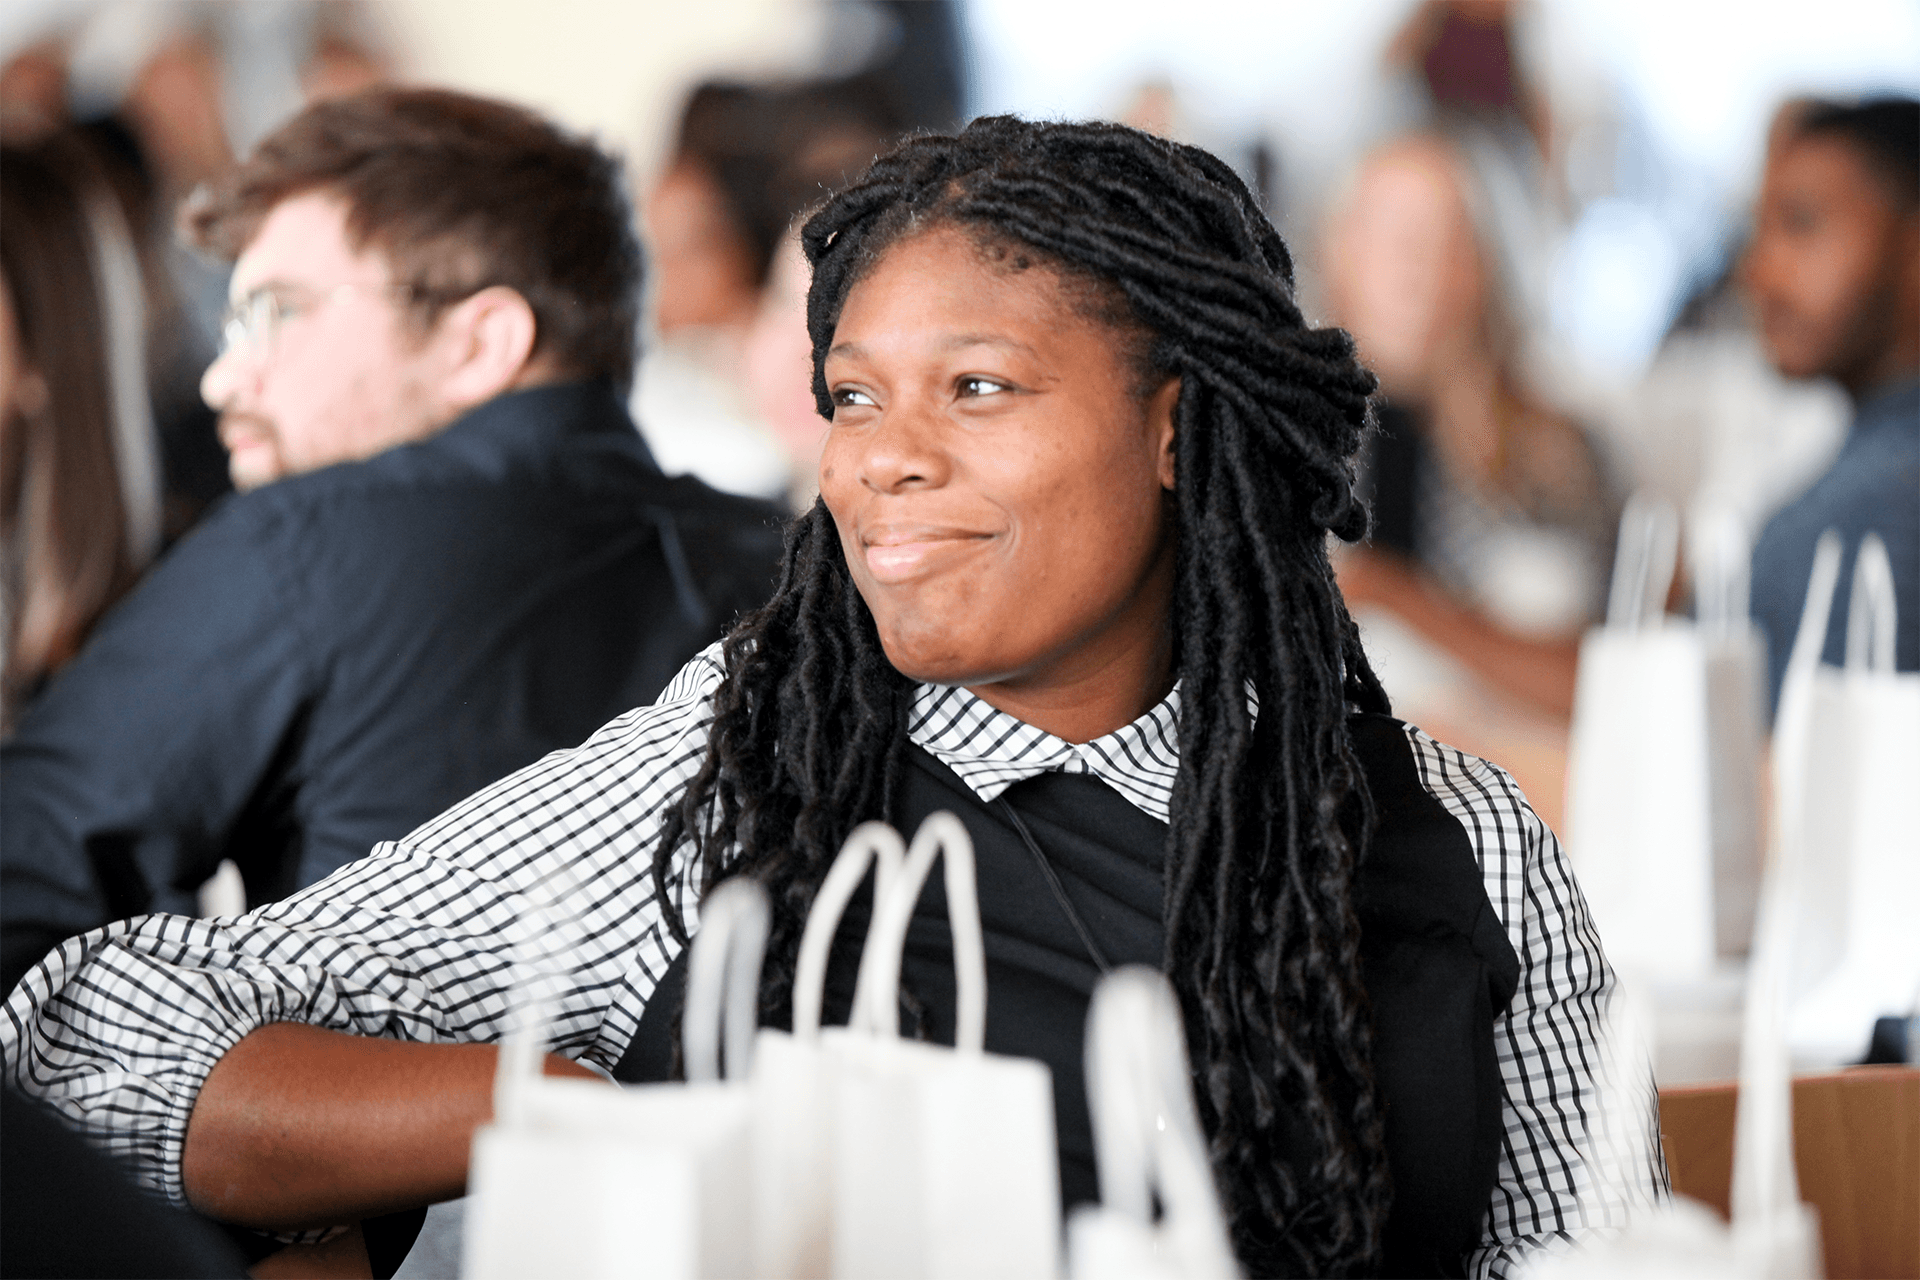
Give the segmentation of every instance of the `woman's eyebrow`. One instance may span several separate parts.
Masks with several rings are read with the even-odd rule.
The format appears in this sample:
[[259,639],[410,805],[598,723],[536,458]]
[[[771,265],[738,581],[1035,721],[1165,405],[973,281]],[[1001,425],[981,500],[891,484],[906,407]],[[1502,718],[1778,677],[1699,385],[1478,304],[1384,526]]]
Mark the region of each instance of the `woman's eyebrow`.
[[945,339],[940,345],[943,350],[950,351],[979,346],[997,347],[1030,355],[1037,355],[1036,351],[1028,344],[1003,335],[985,334],[958,334]]
[[[937,342],[937,350],[948,352],[979,346],[996,347],[1033,356],[1039,355],[1031,345],[1003,335],[962,333],[949,336]],[[852,342],[842,342],[829,347],[828,356],[849,359],[863,359],[870,354],[863,344]]]

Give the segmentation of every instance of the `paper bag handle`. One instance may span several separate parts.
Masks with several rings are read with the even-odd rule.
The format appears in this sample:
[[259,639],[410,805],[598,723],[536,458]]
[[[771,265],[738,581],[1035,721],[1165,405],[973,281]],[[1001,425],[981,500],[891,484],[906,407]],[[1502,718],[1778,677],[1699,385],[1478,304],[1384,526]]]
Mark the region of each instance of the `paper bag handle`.
[[856,1023],[879,1035],[898,1036],[898,992],[903,949],[915,906],[935,858],[944,851],[949,920],[953,936],[957,997],[955,1048],[963,1052],[983,1052],[986,979],[973,847],[965,826],[949,811],[929,814],[915,834],[897,883],[877,905],[859,972],[854,1005]]
[[1804,813],[1814,677],[1825,643],[1842,553],[1839,535],[1829,528],[1817,539],[1803,610],[1786,668],[1773,738],[1774,818],[1772,824],[1773,856],[1762,888],[1747,981],[1730,1198],[1733,1221],[1759,1224],[1777,1220],[1798,1202],[1797,1176],[1792,1161],[1790,1081],[1784,1027],[1793,927],[1792,909],[1804,871]]
[[1156,1190],[1166,1213],[1162,1229],[1177,1239],[1183,1275],[1233,1276],[1237,1270],[1192,1094],[1184,1028],[1176,995],[1165,977],[1154,969],[1132,964],[1111,972],[1095,988],[1088,1015],[1085,1062],[1102,1205],[1151,1228]]
[[1846,667],[1850,670],[1870,670],[1890,675],[1895,669],[1895,644],[1897,632],[1897,600],[1890,560],[1884,543],[1876,532],[1867,532],[1856,553],[1850,598],[1846,650]]
[[547,1031],[562,988],[555,944],[560,935],[561,905],[572,893],[585,900],[573,870],[565,863],[555,866],[523,890],[521,916],[513,923],[519,937],[510,936],[505,948],[510,963],[509,1006],[503,1019],[493,1086],[495,1123],[514,1125],[524,1119],[526,1095],[542,1081]]
[[1734,512],[1696,510],[1690,515],[1690,559],[1692,564],[1696,620],[1708,636],[1725,637],[1743,634],[1750,626],[1751,538],[1743,521]]
[[1818,664],[1826,643],[1830,613],[1842,556],[1842,544],[1837,531],[1828,528],[1817,540],[1802,614],[1787,664],[1789,672],[1810,673]]
[[714,888],[700,905],[698,930],[691,943],[681,1037],[688,1082],[709,1083],[721,1080],[721,1030],[724,1020],[725,1072],[728,1080],[746,1079],[758,1020],[759,977],[770,926],[770,908],[765,890],[756,880],[738,875]]
[[1678,518],[1670,503],[1641,491],[1630,498],[1622,514],[1605,624],[1612,629],[1636,630],[1659,622],[1664,616],[1664,608],[1675,570],[1678,544]]
[[[832,943],[845,909],[871,866],[875,869],[875,923],[906,858],[905,845],[897,832],[884,822],[872,821],[858,825],[848,837],[814,899],[800,944],[794,978],[793,1031],[796,1038],[817,1038],[820,1029],[826,970]],[[870,950],[874,926],[870,923],[868,945]]]
[[[1776,883],[1803,855],[1798,846],[1803,822],[1813,697],[1813,681],[1825,642],[1842,553],[1839,535],[1830,528],[1817,539],[1802,615],[1788,659],[1779,697],[1772,747],[1773,807],[1771,838],[1774,848],[1767,881]],[[1765,894],[1773,890],[1763,886],[1762,917],[1766,911]],[[1756,932],[1755,949],[1757,956],[1759,938]]]

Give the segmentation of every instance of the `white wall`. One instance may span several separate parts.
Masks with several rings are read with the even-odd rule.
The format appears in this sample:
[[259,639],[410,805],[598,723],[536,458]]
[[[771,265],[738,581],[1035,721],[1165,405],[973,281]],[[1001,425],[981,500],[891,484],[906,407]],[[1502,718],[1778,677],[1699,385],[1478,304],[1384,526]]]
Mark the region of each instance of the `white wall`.
[[380,0],[370,11],[399,54],[401,77],[512,99],[542,110],[570,127],[591,132],[628,156],[638,188],[664,159],[684,94],[699,80],[717,74],[802,73],[818,57],[824,29],[815,0],[390,0]]

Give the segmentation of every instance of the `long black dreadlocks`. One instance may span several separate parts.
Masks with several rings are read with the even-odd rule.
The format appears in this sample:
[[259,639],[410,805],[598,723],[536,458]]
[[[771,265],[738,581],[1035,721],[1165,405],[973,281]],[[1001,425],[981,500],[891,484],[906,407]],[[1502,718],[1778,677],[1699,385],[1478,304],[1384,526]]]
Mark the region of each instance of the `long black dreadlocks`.
[[[1363,1273],[1376,1266],[1390,1195],[1351,889],[1373,815],[1345,725],[1349,707],[1388,709],[1333,580],[1325,535],[1357,539],[1367,527],[1351,471],[1374,385],[1343,331],[1309,328],[1294,300],[1289,252],[1242,182],[1214,156],[1115,124],[1035,124],[1001,116],[976,121],[957,136],[919,136],[883,158],[807,222],[802,239],[814,272],[808,308],[818,408],[832,416],[822,365],[849,290],[900,239],[947,224],[1105,295],[1118,338],[1145,350],[1147,385],[1181,379],[1175,422],[1176,661],[1181,687],[1180,755],[1165,870],[1166,968],[1185,1009],[1199,1104],[1241,1260],[1253,1275]],[[654,869],[666,902],[674,850],[691,841],[703,883],[746,872],[765,882],[776,908],[761,998],[769,1020],[790,1018],[792,972],[806,911],[844,837],[861,819],[887,815],[902,765],[911,683],[887,663],[870,614],[852,585],[832,519],[819,503],[792,524],[775,596],[728,636],[708,759],[665,826]],[[1304,1128],[1311,1154],[1296,1173],[1282,1151]]]

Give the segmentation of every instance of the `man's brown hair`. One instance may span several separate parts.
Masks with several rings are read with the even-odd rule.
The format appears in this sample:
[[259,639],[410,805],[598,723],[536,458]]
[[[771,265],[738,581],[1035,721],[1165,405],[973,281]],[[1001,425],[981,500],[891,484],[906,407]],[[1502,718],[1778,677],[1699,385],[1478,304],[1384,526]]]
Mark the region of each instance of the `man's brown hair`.
[[632,377],[642,267],[619,161],[587,141],[569,136],[527,109],[445,90],[381,87],[312,105],[261,142],[249,158],[189,200],[180,222],[189,242],[231,260],[240,254],[274,206],[291,197],[323,191],[343,200],[349,244],[357,251],[376,249],[387,259],[394,282],[411,290],[416,319],[425,328],[445,307],[485,287],[506,286],[523,295],[536,317],[535,356],[547,356],[569,375],[610,378],[623,390]]

